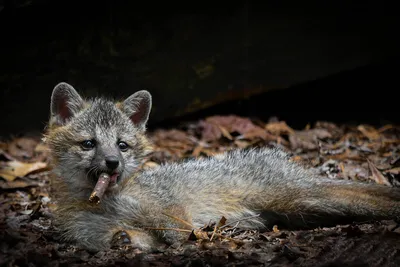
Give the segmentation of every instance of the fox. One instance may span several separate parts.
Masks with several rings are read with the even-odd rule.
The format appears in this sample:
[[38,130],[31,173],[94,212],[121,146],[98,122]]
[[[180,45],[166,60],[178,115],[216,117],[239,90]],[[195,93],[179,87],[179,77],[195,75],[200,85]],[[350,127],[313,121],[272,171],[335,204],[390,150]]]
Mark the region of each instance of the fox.
[[[256,148],[232,150],[218,156],[192,159],[161,164],[151,168],[140,168],[143,161],[152,151],[152,145],[145,133],[152,105],[152,95],[146,90],[137,91],[122,101],[116,101],[102,97],[84,99],[69,83],[61,82],[54,87],[51,97],[50,116],[44,138],[50,149],[54,173],[59,183],[56,188],[60,193],[53,223],[63,240],[89,250],[104,250],[116,245],[128,244],[144,251],[156,249],[161,245],[168,245],[188,239],[188,232],[224,217],[231,221],[240,221],[240,228],[262,230],[274,225],[288,229],[309,229],[346,223],[393,219],[397,221],[400,217],[400,191],[395,187],[341,179],[331,179],[319,174],[313,169],[291,160],[289,154],[278,148]],[[88,199],[101,173],[109,174],[111,181],[98,205],[89,202]]]

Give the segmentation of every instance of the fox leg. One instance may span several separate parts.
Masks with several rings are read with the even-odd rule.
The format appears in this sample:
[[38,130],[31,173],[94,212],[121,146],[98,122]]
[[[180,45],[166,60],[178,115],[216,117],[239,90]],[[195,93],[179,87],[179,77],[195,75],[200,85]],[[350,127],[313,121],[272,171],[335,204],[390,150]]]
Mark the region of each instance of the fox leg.
[[69,242],[74,242],[81,247],[93,251],[105,250],[114,245],[130,244],[135,247],[139,248],[143,250],[148,250],[155,246],[155,238],[144,230],[139,229],[124,222],[121,218],[119,219],[114,216],[110,217],[108,213],[88,211],[88,210],[65,209],[55,218],[57,218],[54,225],[60,230],[62,240]]

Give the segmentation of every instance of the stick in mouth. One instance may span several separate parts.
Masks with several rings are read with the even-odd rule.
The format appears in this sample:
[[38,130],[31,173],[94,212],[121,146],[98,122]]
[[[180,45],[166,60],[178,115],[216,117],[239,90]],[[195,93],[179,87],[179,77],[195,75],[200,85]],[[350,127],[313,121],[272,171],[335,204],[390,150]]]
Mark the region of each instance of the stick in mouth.
[[100,174],[99,178],[90,196],[89,201],[89,202],[97,204],[99,204],[101,199],[103,195],[110,183],[111,178],[110,177],[107,173],[104,173]]

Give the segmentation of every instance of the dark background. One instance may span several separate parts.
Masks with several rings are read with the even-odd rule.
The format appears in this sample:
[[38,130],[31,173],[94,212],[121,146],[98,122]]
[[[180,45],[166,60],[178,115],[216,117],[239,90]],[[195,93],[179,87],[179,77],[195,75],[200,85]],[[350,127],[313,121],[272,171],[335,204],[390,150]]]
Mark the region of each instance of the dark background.
[[0,40],[1,136],[15,135],[29,131],[41,131],[47,122],[51,90],[59,81],[67,81],[86,96],[106,95],[118,98],[126,97],[137,90],[148,89],[154,97],[154,108],[151,115],[150,127],[168,126],[180,121],[213,114],[236,114],[267,119],[274,114],[291,125],[298,128],[316,120],[379,124],[389,122],[398,123],[398,74],[400,59],[398,35],[399,23],[398,12],[394,5],[384,1],[363,1],[359,3],[352,1],[315,1],[304,3],[292,1],[243,1],[220,3],[216,1],[187,2],[123,1],[58,1],[52,0],[10,1],[2,0],[0,4]]

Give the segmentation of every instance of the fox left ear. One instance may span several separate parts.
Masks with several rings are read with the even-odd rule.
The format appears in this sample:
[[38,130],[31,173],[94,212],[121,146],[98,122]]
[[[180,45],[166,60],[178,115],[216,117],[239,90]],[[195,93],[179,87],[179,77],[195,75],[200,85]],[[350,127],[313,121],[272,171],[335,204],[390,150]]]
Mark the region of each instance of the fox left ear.
[[133,124],[138,127],[144,130],[150,114],[152,103],[152,98],[149,92],[145,90],[141,90],[133,94],[126,99],[123,103],[122,109],[130,118]]
[[63,125],[75,115],[82,109],[84,105],[84,101],[78,93],[72,86],[64,82],[60,82],[62,83],[57,84],[53,90],[51,97],[51,109],[50,107],[51,117],[50,124]]

